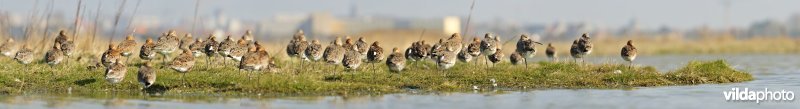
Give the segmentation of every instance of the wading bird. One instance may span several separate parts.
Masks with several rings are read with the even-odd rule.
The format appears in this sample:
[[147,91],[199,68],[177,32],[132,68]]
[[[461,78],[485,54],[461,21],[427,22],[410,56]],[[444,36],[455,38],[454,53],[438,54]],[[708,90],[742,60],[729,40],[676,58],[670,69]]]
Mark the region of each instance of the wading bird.
[[312,41],[309,45],[304,53],[305,53],[306,57],[310,59],[312,61],[319,61],[323,56],[323,50],[322,46],[319,41],[315,39],[316,40],[312,40]]
[[399,72],[403,70],[405,66],[406,60],[406,56],[405,58],[404,53],[401,53],[397,47],[396,47],[392,49],[392,53],[387,57],[386,64],[390,71],[397,72]]
[[325,62],[331,64],[336,65],[340,64],[343,58],[346,51],[345,48],[343,48],[340,40],[338,36],[335,40],[336,41],[332,41],[326,48],[323,54],[323,58]]
[[162,63],[166,63],[169,58],[170,54],[176,50],[177,49],[178,49],[180,41],[181,41],[179,37],[177,37],[175,31],[173,30],[169,30],[169,32],[165,35],[162,36],[158,38],[157,42],[155,43],[155,47],[152,49],[154,50],[158,53],[162,55]]
[[345,45],[354,45],[349,48],[344,48],[347,49],[344,55],[344,57],[342,61],[343,66],[347,69],[350,70],[355,70],[359,67],[363,60],[360,58],[363,56],[359,56],[362,54],[358,51],[358,47],[353,44],[353,42],[349,40],[347,41],[346,41]]
[[121,51],[121,55],[127,58],[129,58],[133,53],[136,47],[137,43],[132,35],[128,35],[125,40],[118,45],[117,48]]
[[0,46],[0,54],[2,54],[4,56],[9,57],[13,57],[14,55],[14,42],[13,38],[10,38],[6,40],[6,42],[1,45]]
[[[529,38],[529,36],[522,34],[520,37],[520,38],[517,43],[515,52],[520,55],[526,59],[521,59],[524,61],[526,68],[528,67],[528,63],[527,60],[534,57],[537,52],[536,48],[536,44],[543,45],[539,42],[533,41],[533,40]],[[539,36],[534,34],[534,37],[538,37]],[[512,59],[514,54],[512,52]]]
[[[484,55],[486,56],[486,60],[489,60],[490,57],[495,57],[489,55],[494,55],[498,53],[499,49],[502,48],[500,44],[499,36],[493,36],[492,34],[488,33],[487,34],[486,33],[482,42],[481,40],[481,47],[480,47],[482,55]],[[488,64],[488,61],[487,62]]]
[[122,62],[119,60],[112,62],[111,66],[107,67],[107,69],[105,73],[105,80],[110,83],[113,84],[115,84],[121,82],[124,78],[127,72],[126,64]]
[[155,84],[156,80],[156,69],[153,69],[153,66],[151,62],[144,62],[140,67],[138,71],[137,80],[138,80],[141,85],[142,83],[143,88],[148,88],[154,84]]
[[61,44],[57,43],[55,43],[51,49],[46,53],[45,57],[45,61],[48,65],[53,66],[59,64],[63,60],[64,56],[63,52],[61,50]]
[[33,52],[29,47],[28,49],[27,45],[23,45],[21,49],[15,54],[14,59],[18,61],[19,63],[24,64],[28,64],[32,62],[34,58],[33,53]]
[[624,60],[629,62],[629,66],[632,66],[632,64],[635,59],[637,55],[637,49],[633,44],[632,40],[628,40],[626,45],[621,49],[621,56]]
[[156,51],[154,50],[155,44],[154,44],[152,39],[148,37],[143,45],[140,47],[140,51],[139,56],[142,60],[151,60],[155,58],[156,56]]
[[384,60],[384,51],[382,47],[380,47],[379,42],[380,41],[374,41],[369,48],[366,58],[367,58],[367,63],[372,63],[373,70],[374,69],[376,69],[375,65],[373,64],[381,62]]
[[116,62],[120,60],[122,60],[121,52],[113,43],[108,45],[109,48],[101,55],[101,63],[106,67],[112,67],[112,65]]
[[526,58],[523,57],[520,53],[515,51],[515,52],[512,53],[509,58],[510,58],[510,62],[515,65],[517,65],[521,63],[524,63],[526,59]]
[[548,47],[547,47],[545,52],[547,56],[550,60],[555,62],[556,61],[558,60],[557,53],[555,47],[553,47],[551,43],[548,43]]
[[183,49],[183,51],[179,56],[175,57],[169,66],[170,68],[174,70],[182,73],[186,73],[192,69],[195,62],[194,57],[191,52],[191,51],[187,49]]

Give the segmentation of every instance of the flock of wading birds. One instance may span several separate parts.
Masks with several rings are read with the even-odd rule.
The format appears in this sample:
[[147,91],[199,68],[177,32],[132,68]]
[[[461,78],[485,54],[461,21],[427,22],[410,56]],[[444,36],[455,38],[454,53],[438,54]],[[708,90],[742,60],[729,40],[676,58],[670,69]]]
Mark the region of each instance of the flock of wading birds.
[[[154,84],[156,77],[155,69],[150,61],[156,58],[156,53],[161,54],[164,67],[168,67],[178,72],[185,73],[191,71],[194,65],[196,57],[206,55],[208,64],[211,62],[211,57],[222,57],[240,62],[237,68],[248,71],[263,71],[276,72],[278,68],[275,64],[275,60],[258,41],[253,41],[251,32],[248,30],[237,42],[229,36],[220,42],[216,41],[216,35],[210,35],[205,40],[201,38],[194,39],[189,33],[182,37],[178,37],[173,29],[163,34],[154,42],[151,38],[147,38],[144,44],[139,45],[131,34],[123,41],[119,45],[109,44],[108,49],[102,54],[100,62],[93,62],[92,66],[99,64],[106,67],[105,78],[110,84],[118,83],[123,80],[127,71],[127,60],[135,51],[136,47],[140,47],[139,58],[146,61],[139,67],[137,80],[146,88]],[[298,58],[302,61],[319,61],[335,65],[341,65],[350,70],[357,69],[363,63],[377,63],[385,61],[386,66],[393,72],[400,72],[405,68],[407,60],[414,61],[423,61],[429,58],[435,61],[440,69],[448,69],[454,66],[457,60],[464,62],[469,62],[484,55],[487,60],[493,64],[500,62],[505,55],[501,51],[500,37],[489,33],[485,34],[483,41],[476,36],[469,43],[462,43],[462,38],[457,32],[446,38],[442,38],[436,43],[432,45],[426,44],[424,40],[413,42],[411,46],[402,52],[395,46],[387,58],[379,42],[375,41],[369,46],[363,36],[354,42],[348,35],[343,44],[339,36],[324,49],[318,40],[307,41],[302,30],[298,30],[289,42],[286,48],[286,53],[293,58]],[[74,42],[68,38],[62,29],[56,38],[53,46],[44,56],[44,62],[52,66],[59,64],[67,57],[71,55],[75,47]],[[509,57],[511,62],[515,65],[525,63],[527,68],[527,60],[537,54],[536,45],[543,45],[523,33],[516,44],[516,49]],[[13,39],[9,39],[0,46],[0,53],[9,57],[13,56],[15,60],[23,64],[30,64],[34,59],[33,51],[26,46],[21,47],[18,51],[14,52]],[[574,41],[569,50],[571,55],[576,61],[591,53],[593,45],[585,32],[583,35]],[[637,51],[630,39],[621,51],[622,58],[630,63],[636,58]],[[545,52],[550,61],[557,61],[556,50],[549,42]],[[183,51],[167,63],[171,53],[179,49]]]

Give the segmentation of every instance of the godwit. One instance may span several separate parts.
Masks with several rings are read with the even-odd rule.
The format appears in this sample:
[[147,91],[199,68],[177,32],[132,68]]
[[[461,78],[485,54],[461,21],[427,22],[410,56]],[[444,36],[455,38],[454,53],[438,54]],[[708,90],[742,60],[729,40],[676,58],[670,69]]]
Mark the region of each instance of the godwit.
[[139,57],[143,60],[150,60],[154,59],[156,55],[156,51],[154,50],[155,44],[154,44],[152,39],[148,37],[143,45],[141,46],[140,51]]
[[457,57],[458,55],[458,60],[462,62],[470,62],[474,57],[469,54],[468,51],[468,45],[463,45],[465,46],[461,48],[463,49],[458,53]]
[[432,49],[431,45],[426,44],[424,40],[420,41],[412,43],[412,46],[406,50],[405,55],[406,56],[408,60],[415,61],[421,61],[428,57],[431,47]]
[[356,70],[360,65],[362,61],[361,56],[360,57],[361,53],[358,51],[358,47],[353,44],[352,41],[346,41],[345,45],[354,45],[349,48],[344,48],[347,49],[343,59],[342,62],[343,66],[347,69],[352,70]]
[[[484,39],[485,40],[481,41],[481,54],[486,56],[488,57],[485,59],[489,60],[490,57],[493,57],[489,55],[493,55],[497,53],[498,53],[499,49],[501,48],[499,42],[500,42],[499,37],[500,36],[493,36],[492,34],[489,33],[485,34]],[[488,63],[488,61],[486,62]]]
[[525,58],[518,52],[517,51],[513,52],[510,56],[510,62],[515,65],[517,65],[521,63],[525,62],[526,58]]
[[239,39],[237,42],[236,46],[231,50],[231,54],[228,56],[231,58],[235,61],[237,62],[241,61],[243,56],[248,52],[249,47],[247,42],[243,39]]
[[494,66],[494,64],[501,62],[503,57],[504,57],[504,54],[502,53],[502,49],[500,49],[498,48],[494,54],[488,56],[490,57],[488,58],[492,63],[493,65],[491,66]]
[[53,66],[59,64],[63,59],[64,55],[60,48],[61,44],[57,43],[55,43],[51,49],[46,53],[45,57],[45,61],[48,65]]
[[365,59],[361,61],[366,61],[365,57],[367,54],[369,47],[369,46],[365,40],[364,37],[359,37],[358,41],[355,42],[355,46],[358,47],[357,50],[360,54],[359,57],[361,59]]
[[260,70],[263,66],[261,59],[257,50],[257,48],[261,48],[260,47],[256,47],[254,48],[249,48],[247,54],[243,56],[241,61],[240,62],[238,68],[241,70],[252,71],[256,70]]
[[461,49],[463,44],[462,43],[462,37],[457,33],[453,33],[446,41],[443,45],[446,49],[446,51],[451,52],[460,52]]
[[372,63],[372,69],[376,69],[375,65],[373,64],[380,62],[382,62],[384,59],[384,51],[382,47],[380,47],[379,42],[380,41],[374,41],[369,48],[366,58],[368,63]]
[[195,57],[200,57],[198,56],[204,55],[205,42],[204,41],[202,38],[197,38],[196,41],[189,45],[189,51],[190,49]]
[[156,69],[153,69],[152,63],[150,62],[145,62],[144,64],[140,66],[138,73],[137,79],[139,82],[139,83],[143,85],[143,88],[147,88],[153,85],[156,81]]
[[436,58],[439,69],[448,69],[455,65],[458,56],[457,55],[460,51],[462,47],[461,41],[462,39],[458,33],[454,33],[444,42],[440,42],[442,47],[437,51],[441,52],[438,54],[441,55]]
[[392,49],[392,53],[387,57],[386,64],[390,70],[391,71],[395,72],[399,72],[403,70],[405,66],[406,60],[406,58],[403,53],[401,53],[397,47],[396,47]]
[[444,43],[444,39],[439,39],[439,41],[431,46],[431,48],[429,54],[430,57],[435,60],[438,61],[439,57],[443,55],[447,48],[444,46],[443,46],[445,42]]
[[228,62],[228,60],[226,59],[230,58],[230,54],[231,54],[234,48],[236,48],[237,44],[237,42],[232,39],[231,36],[232,35],[228,35],[222,42],[220,42],[218,47],[217,48],[217,53],[223,58],[223,62],[226,66]]
[[167,34],[167,35],[159,37],[157,41],[153,50],[155,50],[155,51],[163,56],[162,61],[164,63],[166,63],[169,58],[170,54],[176,50],[177,49],[178,49],[180,41],[180,38],[176,36],[176,34],[174,30],[169,30],[169,31]]
[[345,51],[352,49],[350,48],[355,48],[358,46],[355,46],[353,40],[349,37],[351,36],[345,36],[345,40],[343,44],[341,45],[343,49],[344,48]]
[[0,54],[1,54],[7,57],[13,57],[14,53],[14,42],[13,38],[10,38],[6,40],[6,42],[1,45],[0,46]]
[[555,48],[553,47],[551,43],[548,43],[548,46],[545,52],[548,58],[552,61],[556,61],[558,57],[557,58],[557,53]]
[[346,51],[345,48],[342,47],[341,40],[340,42],[338,37],[337,36],[336,40],[331,42],[326,48],[323,54],[323,58],[326,63],[337,65],[340,64],[343,58]]
[[628,40],[626,45],[621,49],[621,56],[624,60],[629,62],[629,66],[632,66],[632,63],[635,59],[637,55],[637,51],[636,47],[634,47],[632,40]]
[[205,41],[203,50],[206,55],[207,59],[206,60],[206,66],[210,66],[211,61],[210,59],[215,56],[216,56],[218,48],[219,43],[216,41],[216,37],[214,34],[210,34],[206,41]]
[[257,55],[260,62],[259,62],[263,68],[260,69],[262,70],[266,70],[269,72],[276,72],[279,70],[276,64],[275,65],[274,57],[270,57],[272,56],[267,52],[265,48],[255,43],[257,51]]
[[121,53],[119,49],[113,44],[114,43],[108,45],[109,49],[104,52],[101,57],[101,61],[104,66],[107,67],[112,67],[113,63],[118,61],[122,59]]
[[456,62],[457,58],[457,52],[453,51],[445,51],[441,53],[436,60],[437,64],[439,69],[445,70],[450,68],[454,66]]
[[593,45],[590,40],[590,37],[586,34],[588,33],[584,33],[579,39],[575,41],[573,45],[577,47],[575,47],[576,50],[574,51],[578,54],[573,54],[573,57],[580,58],[581,58],[582,61],[584,61],[582,58],[588,55],[592,52]]
[[70,40],[66,41],[65,43],[61,43],[60,47],[60,51],[64,53],[62,54],[68,58],[69,57],[70,57],[75,49],[75,46],[74,41]]
[[169,66],[172,69],[182,73],[185,73],[191,70],[192,69],[195,62],[194,57],[191,52],[191,51],[187,49],[183,49],[183,51],[179,56],[175,57]]
[[[134,38],[133,35],[128,35],[124,41],[120,43],[117,47],[121,52],[121,55],[127,58],[131,56],[133,53],[137,45],[137,43]],[[152,39],[151,42],[152,44]]]
[[574,40],[570,48],[570,53],[573,58],[574,62],[577,62],[577,59],[582,58],[583,55],[580,55],[581,50],[582,51],[579,46],[578,40]]
[[286,51],[288,56],[295,58],[300,58],[302,62],[308,59],[305,56],[305,50],[308,46],[308,42],[305,40],[305,36],[302,30],[300,30],[296,33],[295,33],[292,40],[291,39],[289,43],[287,46]]
[[116,60],[118,61],[114,61],[111,65],[110,63],[111,66],[107,67],[107,69],[105,73],[105,80],[112,84],[115,84],[121,82],[124,78],[127,72],[126,64],[120,61],[121,60]]
[[219,46],[217,48],[217,53],[218,53],[223,57],[228,57],[230,54],[232,49],[236,46],[236,42],[235,42],[232,40],[230,35],[228,35],[223,41],[219,43]]
[[[466,48],[466,53],[464,54],[470,55],[471,58],[466,58],[462,61],[467,62],[468,62],[472,60],[473,59],[477,59],[477,57],[479,57],[481,53],[481,40],[477,37],[473,37],[473,38],[472,42],[469,43]],[[476,63],[477,65],[477,60]]]
[[29,47],[28,49],[27,45],[23,45],[23,46],[15,55],[14,59],[23,64],[28,64],[32,62],[34,58],[33,53],[33,52]]
[[[526,66],[526,69],[528,66],[527,58],[532,58],[536,53],[537,51],[535,47],[537,43],[538,44],[541,45],[541,43],[539,42],[534,41],[524,34],[523,33],[520,37],[520,38],[517,43],[515,52],[520,55],[524,58],[523,60]],[[535,35],[533,36],[537,36],[539,35]],[[513,55],[512,53],[512,57],[513,59]]]
[[188,49],[191,44],[195,41],[192,35],[188,33],[183,36],[185,37],[181,37],[179,43],[179,48],[182,49],[186,48]]
[[309,45],[304,53],[305,53],[306,57],[310,59],[312,61],[318,61],[322,58],[323,54],[323,50],[322,46],[319,41],[315,39],[316,40],[312,40],[312,41]]
[[62,44],[67,42],[68,41],[68,37],[67,37],[65,32],[64,30],[60,30],[59,33],[60,34],[56,37],[55,42],[55,43],[59,43]]

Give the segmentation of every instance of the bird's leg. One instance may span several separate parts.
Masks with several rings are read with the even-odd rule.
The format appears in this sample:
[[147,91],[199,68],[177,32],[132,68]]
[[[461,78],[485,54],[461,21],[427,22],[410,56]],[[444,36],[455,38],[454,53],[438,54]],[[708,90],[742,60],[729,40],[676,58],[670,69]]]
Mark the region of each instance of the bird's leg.
[[301,57],[300,62],[300,64],[298,66],[299,69],[295,72],[298,72],[295,74],[299,74],[304,72],[305,71],[307,70],[303,68],[305,68],[305,59],[304,61]]
[[210,69],[211,65],[211,56],[209,55],[210,56],[206,56],[206,71],[210,70],[211,68]]
[[523,58],[525,63],[526,69],[528,69],[528,60],[527,62],[528,59],[527,58]]
[[632,66],[632,61],[633,60],[629,61],[629,68],[631,68],[632,70],[633,64]]

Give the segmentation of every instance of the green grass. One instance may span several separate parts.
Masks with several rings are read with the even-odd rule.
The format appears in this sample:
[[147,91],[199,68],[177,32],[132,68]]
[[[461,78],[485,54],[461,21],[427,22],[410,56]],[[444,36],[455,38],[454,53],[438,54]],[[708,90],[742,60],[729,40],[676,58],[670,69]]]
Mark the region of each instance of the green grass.
[[[200,58],[193,71],[183,74],[164,68],[158,70],[156,85],[143,90],[136,80],[136,72],[140,64],[129,65],[127,76],[120,84],[109,84],[103,79],[104,69],[87,70],[87,64],[75,61],[53,67],[40,63],[23,65],[3,56],[0,60],[4,65],[0,67],[0,95],[13,95],[30,93],[57,94],[75,93],[90,96],[104,96],[97,93],[112,93],[130,96],[136,96],[144,94],[170,96],[196,95],[201,96],[305,96],[328,95],[365,95],[408,92],[412,90],[424,92],[455,92],[472,91],[473,86],[479,87],[481,91],[494,89],[509,90],[534,89],[572,89],[595,88],[604,89],[703,84],[710,83],[731,83],[749,81],[753,79],[749,73],[734,70],[723,60],[703,62],[690,62],[686,67],[670,72],[659,72],[651,66],[629,68],[626,64],[594,64],[588,65],[572,63],[556,63],[546,62],[532,63],[528,69],[523,65],[514,65],[503,63],[487,69],[483,64],[459,63],[450,70],[438,70],[432,62],[409,63],[408,70],[398,73],[389,72],[383,63],[376,63],[374,69],[371,64],[363,64],[362,69],[355,71],[346,71],[340,66],[306,62],[301,70],[298,62],[278,62],[282,70],[276,73],[262,72],[241,72],[233,68],[233,64],[216,63],[213,68],[207,68],[204,62],[205,58]],[[498,87],[493,87],[490,79],[497,80]],[[139,63],[137,59],[130,63]]]

